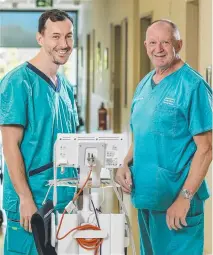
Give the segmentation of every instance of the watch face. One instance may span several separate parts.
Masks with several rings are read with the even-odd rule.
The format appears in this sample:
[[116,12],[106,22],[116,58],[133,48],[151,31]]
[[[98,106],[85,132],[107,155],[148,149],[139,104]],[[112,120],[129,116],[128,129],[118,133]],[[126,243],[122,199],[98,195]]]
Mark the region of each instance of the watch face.
[[183,189],[181,192],[184,197],[184,198],[192,200],[190,199],[192,199],[192,195],[191,192],[186,189]]
[[189,197],[189,195],[186,191],[186,195],[185,193],[187,200]]

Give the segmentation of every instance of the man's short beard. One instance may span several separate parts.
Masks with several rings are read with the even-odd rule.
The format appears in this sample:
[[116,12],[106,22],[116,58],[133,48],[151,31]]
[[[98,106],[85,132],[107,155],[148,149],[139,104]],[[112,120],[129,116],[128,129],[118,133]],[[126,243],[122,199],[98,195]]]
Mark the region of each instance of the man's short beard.
[[62,65],[62,64],[55,60],[52,62],[57,65]]
[[53,59],[53,63],[57,65],[63,65],[68,61],[66,61],[63,63],[62,63],[58,61],[54,58]]

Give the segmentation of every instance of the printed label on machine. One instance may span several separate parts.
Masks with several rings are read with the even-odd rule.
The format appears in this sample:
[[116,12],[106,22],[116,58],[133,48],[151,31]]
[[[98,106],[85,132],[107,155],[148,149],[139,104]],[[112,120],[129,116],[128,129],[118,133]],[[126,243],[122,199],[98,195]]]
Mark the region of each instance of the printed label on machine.
[[105,162],[107,166],[117,166],[118,164],[118,153],[117,146],[112,146],[112,149],[108,150],[107,149]]

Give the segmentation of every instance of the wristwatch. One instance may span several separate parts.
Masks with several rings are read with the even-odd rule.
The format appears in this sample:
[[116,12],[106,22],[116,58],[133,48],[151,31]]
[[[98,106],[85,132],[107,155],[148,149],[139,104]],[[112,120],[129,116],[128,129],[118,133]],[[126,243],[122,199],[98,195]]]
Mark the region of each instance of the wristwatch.
[[182,189],[180,193],[185,199],[189,199],[191,201],[193,197],[192,193],[188,190],[186,189]]

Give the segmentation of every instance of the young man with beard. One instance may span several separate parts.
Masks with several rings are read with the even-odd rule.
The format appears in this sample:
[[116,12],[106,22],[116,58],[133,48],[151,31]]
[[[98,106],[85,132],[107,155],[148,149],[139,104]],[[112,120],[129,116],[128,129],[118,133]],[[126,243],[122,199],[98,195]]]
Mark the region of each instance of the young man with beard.
[[[37,254],[35,245],[31,231],[30,219],[33,214],[41,207],[48,188],[46,185],[48,180],[53,178],[53,147],[58,133],[74,133],[78,124],[78,118],[72,89],[70,83],[63,77],[57,73],[59,66],[66,63],[73,49],[74,42],[73,37],[73,21],[66,12],[58,10],[49,10],[42,14],[39,20],[37,39],[38,43],[41,47],[39,53],[32,59],[16,68],[7,74],[2,80],[0,86],[0,121],[2,136],[5,161],[4,180],[3,207],[5,209],[7,217],[7,227],[5,239],[4,250],[4,255],[12,255],[19,254],[32,255]],[[58,187],[58,209],[63,209],[68,202],[72,199],[74,190],[69,188]],[[73,169],[69,169],[62,175],[58,178],[72,177],[75,173]],[[51,191],[48,198],[52,199],[52,193]]]

